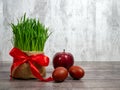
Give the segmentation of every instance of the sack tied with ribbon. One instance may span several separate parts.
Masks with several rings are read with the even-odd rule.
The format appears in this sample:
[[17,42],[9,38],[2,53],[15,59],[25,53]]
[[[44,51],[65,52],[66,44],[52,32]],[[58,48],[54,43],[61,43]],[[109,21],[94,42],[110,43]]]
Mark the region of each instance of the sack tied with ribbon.
[[45,75],[45,66],[48,66],[49,62],[49,58],[43,54],[38,54],[30,55],[30,56],[28,55],[24,52],[17,48],[13,48],[10,52],[9,54],[13,57],[13,63],[11,67],[11,76],[10,74],[11,78],[27,79],[34,78],[40,79],[38,80],[42,81],[46,81],[44,82],[52,81],[53,79],[52,77],[44,78],[43,78]]

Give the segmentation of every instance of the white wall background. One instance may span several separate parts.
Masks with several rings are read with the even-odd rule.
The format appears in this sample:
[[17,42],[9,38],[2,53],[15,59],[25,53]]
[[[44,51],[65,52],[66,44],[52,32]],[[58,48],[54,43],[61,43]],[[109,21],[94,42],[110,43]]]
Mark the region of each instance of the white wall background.
[[9,25],[9,23],[14,22],[16,22],[16,19],[21,17],[26,12],[27,16],[31,17],[35,17],[40,19],[42,23],[49,27],[51,32],[53,32],[53,33],[48,40],[45,47],[45,53],[50,57],[52,62],[52,60],[53,56],[56,52],[61,51],[64,49],[69,52],[73,54],[76,61],[120,61],[120,0],[0,0],[0,60],[5,61],[12,61],[12,59],[9,55],[9,52],[13,46],[12,46],[11,42],[12,34],[11,29]]

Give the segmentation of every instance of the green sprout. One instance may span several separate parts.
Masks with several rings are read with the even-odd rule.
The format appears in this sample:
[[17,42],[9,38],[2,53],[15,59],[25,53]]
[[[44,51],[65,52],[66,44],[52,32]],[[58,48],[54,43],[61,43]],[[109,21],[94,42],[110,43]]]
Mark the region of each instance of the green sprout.
[[13,34],[13,41],[14,47],[18,48],[24,51],[43,51],[44,49],[46,40],[47,40],[51,33],[48,33],[48,28],[47,28],[41,23],[40,22],[40,21],[35,19],[29,18],[26,17],[26,14],[24,14],[24,16],[19,19],[21,20],[18,20],[18,23],[16,25],[12,23],[11,22],[11,26]]

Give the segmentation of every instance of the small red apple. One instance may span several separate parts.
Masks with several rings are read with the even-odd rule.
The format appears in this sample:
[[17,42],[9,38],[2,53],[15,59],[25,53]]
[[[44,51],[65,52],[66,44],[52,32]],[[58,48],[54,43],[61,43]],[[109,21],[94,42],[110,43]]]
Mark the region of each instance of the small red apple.
[[54,55],[53,60],[53,66],[54,68],[61,67],[66,67],[64,68],[69,69],[74,63],[74,59],[72,54],[68,52],[67,51],[66,53],[64,48],[63,52],[59,52]]

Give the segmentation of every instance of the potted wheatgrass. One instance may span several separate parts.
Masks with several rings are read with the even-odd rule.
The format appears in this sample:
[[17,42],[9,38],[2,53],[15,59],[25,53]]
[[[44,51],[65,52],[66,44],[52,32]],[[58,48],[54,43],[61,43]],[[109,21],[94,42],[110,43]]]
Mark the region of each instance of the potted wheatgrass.
[[[24,16],[19,19],[21,20],[18,20],[17,24],[15,24],[11,23],[11,26],[13,34],[13,43],[14,47],[18,48],[24,52],[28,55],[31,56],[29,55],[42,54],[40,53],[44,54],[44,51],[45,43],[48,38],[50,34],[48,31],[48,27],[47,29],[41,22],[40,24],[40,21],[35,19],[26,17],[26,14],[24,14]],[[30,67],[28,63],[25,63],[21,65],[14,70],[13,69],[12,76],[13,78],[26,79],[35,78],[33,74],[31,72]],[[46,72],[45,67],[41,66],[36,63],[35,64],[36,67],[44,78],[45,74],[46,76]]]

